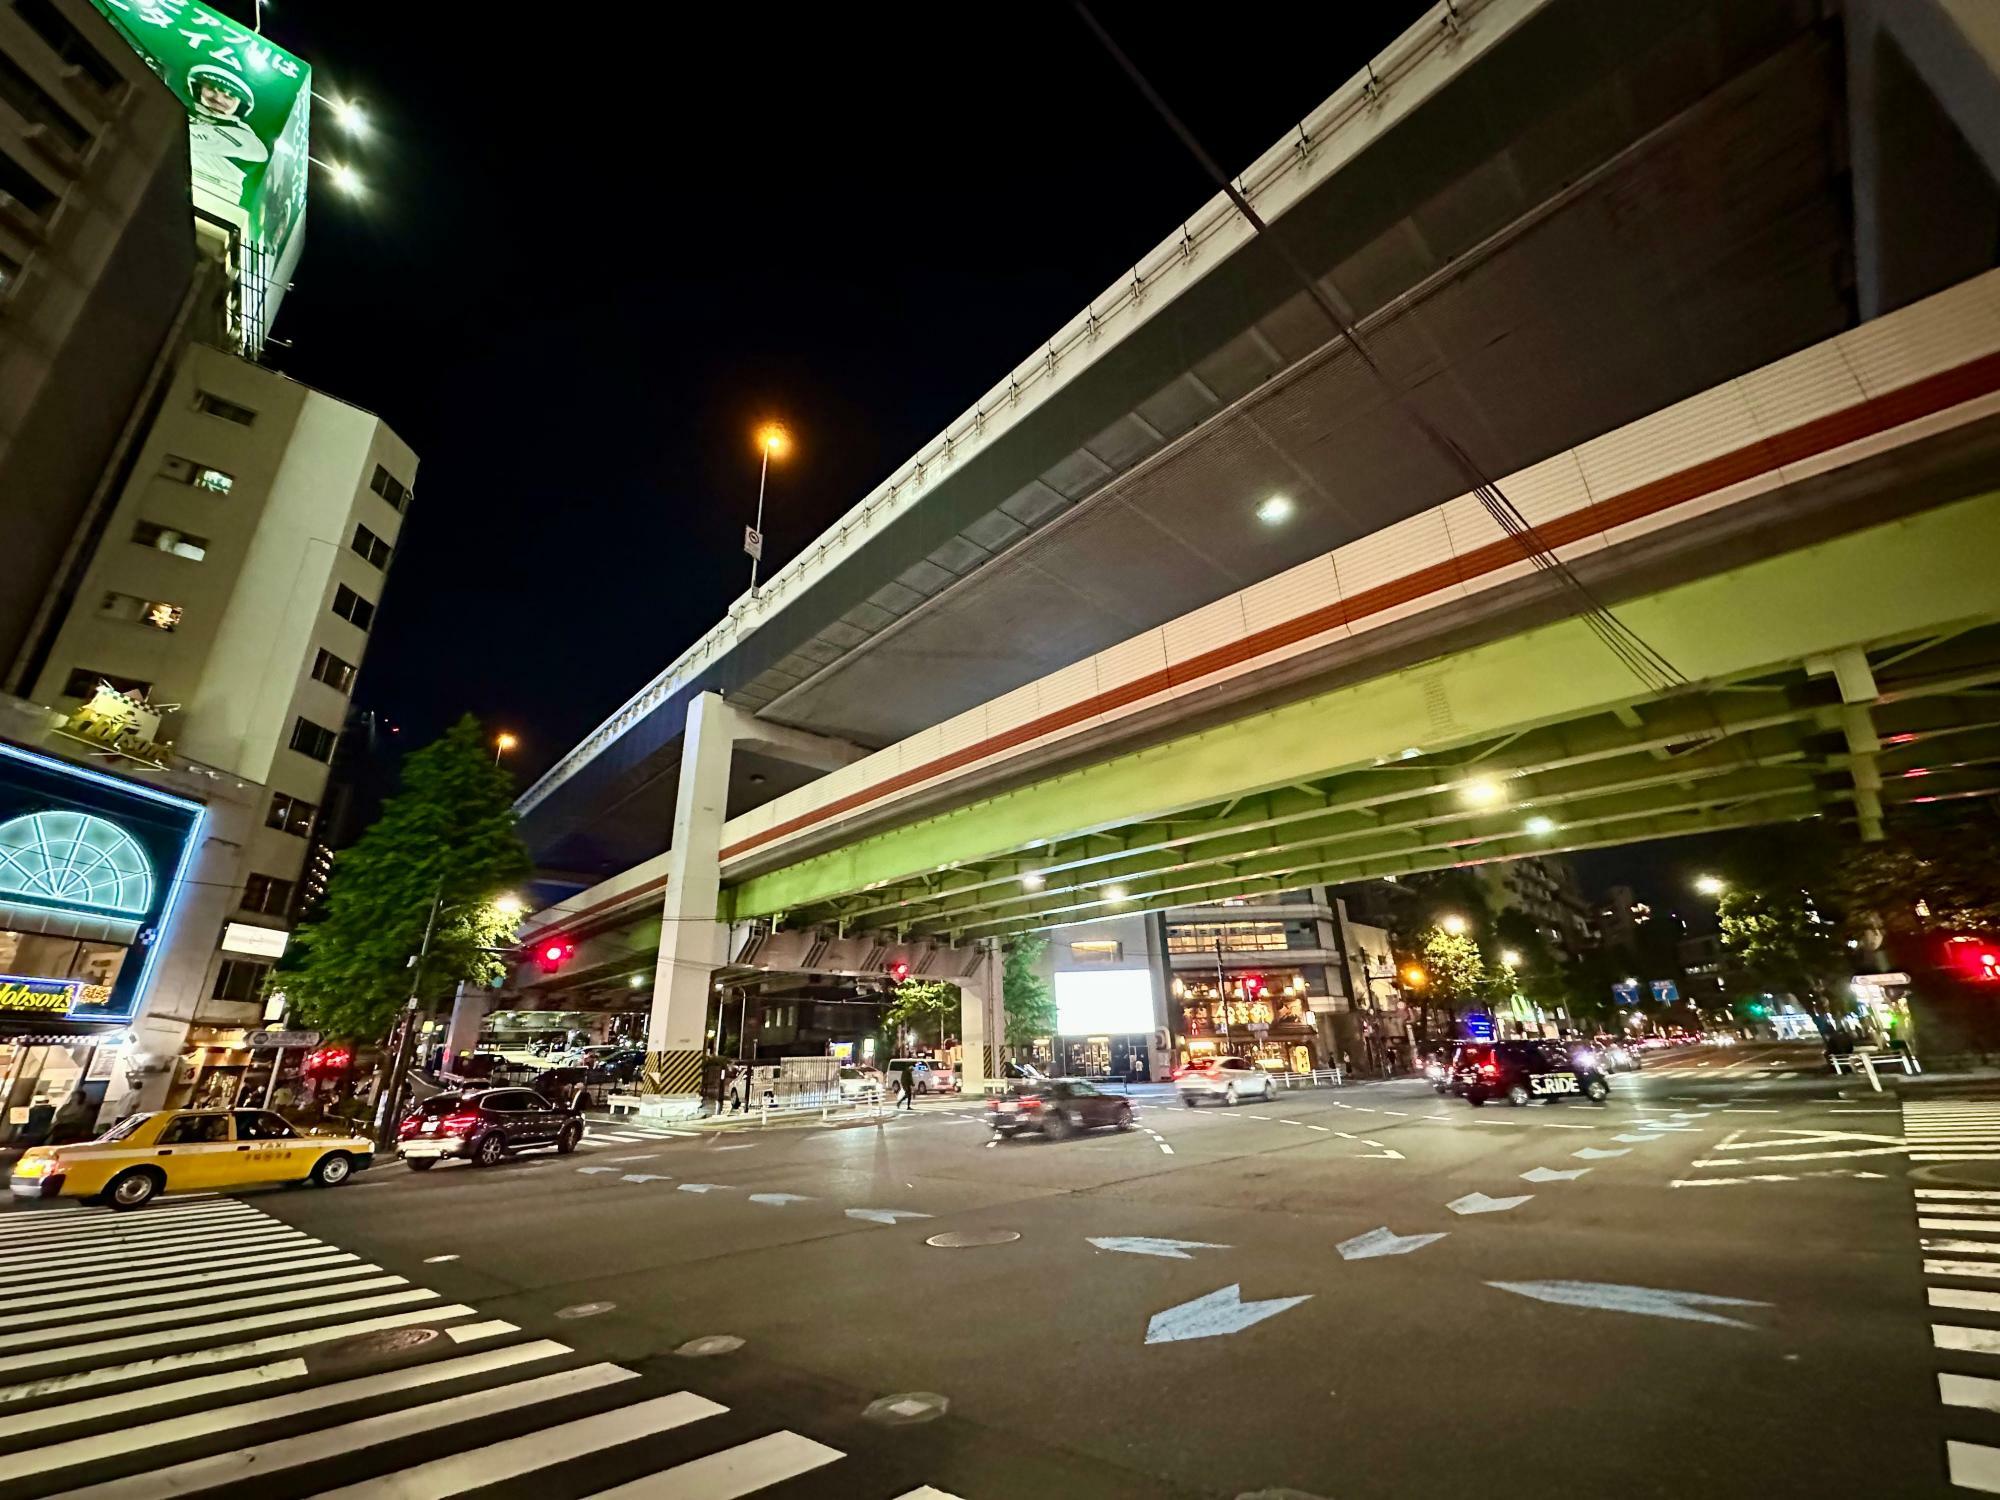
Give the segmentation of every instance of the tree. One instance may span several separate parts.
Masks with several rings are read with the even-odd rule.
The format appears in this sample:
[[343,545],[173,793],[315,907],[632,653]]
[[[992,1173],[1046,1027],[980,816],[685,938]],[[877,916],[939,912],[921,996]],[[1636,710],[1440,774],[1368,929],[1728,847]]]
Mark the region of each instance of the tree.
[[1847,953],[1836,940],[1837,925],[1820,912],[1806,892],[1794,886],[1765,889],[1731,887],[1720,899],[1718,915],[1723,941],[1734,953],[1746,974],[1772,991],[1789,993],[1815,1010],[1823,1008],[1828,984],[1851,967]]
[[1423,993],[1427,1004],[1443,1007],[1454,1027],[1460,1010],[1478,1003],[1485,995],[1488,983],[1488,971],[1477,942],[1467,933],[1455,934],[1441,926],[1432,928],[1423,936],[1420,950],[1425,978]]
[[2000,931],[2000,820],[1975,809],[1945,823],[1916,825],[1892,831],[1887,840],[1850,849],[1840,865],[1839,891],[1850,911],[1867,916],[1882,933],[1903,938],[1930,930]]
[[[288,1016],[335,1035],[366,1041],[384,1036],[414,986],[426,1002],[447,998],[460,982],[491,983],[503,978],[503,965],[479,949],[511,942],[519,917],[499,910],[492,903],[530,873],[530,859],[515,830],[511,780],[493,764],[486,734],[469,714],[437,741],[409,755],[401,768],[400,788],[354,846],[335,855],[323,905],[294,936],[275,981],[288,999]],[[422,972],[414,975],[408,962],[419,950],[435,903],[437,915]]]
[[1040,1038],[1053,1035],[1058,1024],[1051,982],[1040,974],[1040,965],[1050,941],[1045,933],[1026,933],[1015,938],[1005,949],[1003,960],[1003,998],[1005,1013],[1005,1044],[1012,1049],[1021,1049]]
[[947,1018],[959,1014],[961,999],[958,987],[947,982],[911,978],[896,986],[886,1018],[897,1027],[907,1027],[920,1034],[926,1022],[935,1016],[940,1048],[945,1044]]

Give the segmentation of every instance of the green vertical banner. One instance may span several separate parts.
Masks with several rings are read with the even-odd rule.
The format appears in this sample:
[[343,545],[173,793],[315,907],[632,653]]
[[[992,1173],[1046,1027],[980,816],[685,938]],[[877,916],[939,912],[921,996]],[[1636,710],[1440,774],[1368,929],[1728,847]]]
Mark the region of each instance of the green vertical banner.
[[198,0],[91,0],[188,109],[193,186],[197,206],[233,224],[257,254],[259,281],[275,281],[277,269],[296,259],[292,243],[303,225],[307,187],[311,74],[309,64]]

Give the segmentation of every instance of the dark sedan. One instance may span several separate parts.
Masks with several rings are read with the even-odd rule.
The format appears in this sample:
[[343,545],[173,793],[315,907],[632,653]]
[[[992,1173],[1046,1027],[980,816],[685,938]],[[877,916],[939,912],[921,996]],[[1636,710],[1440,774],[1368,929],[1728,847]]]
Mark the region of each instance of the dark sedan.
[[1010,1137],[1033,1130],[1054,1141],[1082,1130],[1104,1128],[1131,1129],[1135,1119],[1128,1099],[1102,1093],[1081,1079],[1035,1079],[1016,1083],[1006,1095],[988,1100],[987,1118],[997,1136]]

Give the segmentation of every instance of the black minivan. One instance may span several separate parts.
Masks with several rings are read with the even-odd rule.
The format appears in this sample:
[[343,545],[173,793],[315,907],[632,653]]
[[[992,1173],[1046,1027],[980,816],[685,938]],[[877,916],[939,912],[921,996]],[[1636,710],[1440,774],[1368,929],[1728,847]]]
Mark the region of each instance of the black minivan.
[[440,1093],[418,1102],[399,1124],[398,1155],[412,1170],[425,1171],[446,1157],[467,1158],[477,1165],[492,1166],[515,1151],[549,1147],[564,1155],[574,1151],[584,1136],[584,1122],[577,1113],[557,1105],[531,1089],[515,1087]]
[[1493,1041],[1460,1043],[1450,1064],[1450,1090],[1476,1107],[1491,1098],[1505,1098],[1518,1108],[1540,1097],[1554,1101],[1580,1096],[1600,1105],[1609,1095],[1609,1083],[1594,1060],[1579,1061],[1570,1047],[1560,1042],[1540,1040]]

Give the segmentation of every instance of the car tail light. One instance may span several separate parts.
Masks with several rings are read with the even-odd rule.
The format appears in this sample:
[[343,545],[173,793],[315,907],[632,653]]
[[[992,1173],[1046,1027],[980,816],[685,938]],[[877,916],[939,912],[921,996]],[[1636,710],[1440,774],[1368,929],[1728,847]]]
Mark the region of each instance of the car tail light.
[[1019,1101],[1022,1110],[1032,1110],[1042,1108],[1043,1100],[1033,1096],[1026,1096]]
[[988,1099],[986,1107],[989,1112],[997,1112],[999,1105],[998,1099]]
[[480,1123],[480,1114],[476,1111],[454,1113],[445,1117],[440,1129],[447,1132],[465,1132]]
[[1487,1061],[1479,1064],[1479,1070],[1482,1075],[1491,1077],[1497,1075],[1497,1064],[1491,1061]]

